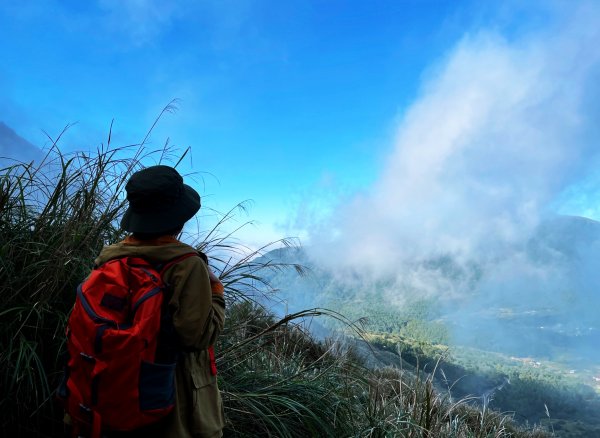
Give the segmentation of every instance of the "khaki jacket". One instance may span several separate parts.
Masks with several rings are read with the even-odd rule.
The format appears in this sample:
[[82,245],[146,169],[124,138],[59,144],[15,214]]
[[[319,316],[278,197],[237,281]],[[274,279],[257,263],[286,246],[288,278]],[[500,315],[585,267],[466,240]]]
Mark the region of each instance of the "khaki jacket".
[[[224,416],[222,402],[216,379],[211,372],[211,365],[207,348],[213,344],[223,328],[225,313],[225,303],[223,297],[223,287],[214,276],[210,280],[208,267],[200,257],[189,257],[175,264],[164,273],[163,278],[168,285],[169,308],[173,317],[173,324],[183,346],[197,351],[183,353],[176,370],[176,403],[174,411],[164,421],[152,428],[152,436],[185,438],[190,437],[221,437],[224,424]],[[111,259],[128,256],[142,257],[152,263],[164,263],[182,255],[196,251],[191,247],[168,236],[152,241],[140,241],[129,237],[122,242],[105,247],[94,262],[99,265]]]

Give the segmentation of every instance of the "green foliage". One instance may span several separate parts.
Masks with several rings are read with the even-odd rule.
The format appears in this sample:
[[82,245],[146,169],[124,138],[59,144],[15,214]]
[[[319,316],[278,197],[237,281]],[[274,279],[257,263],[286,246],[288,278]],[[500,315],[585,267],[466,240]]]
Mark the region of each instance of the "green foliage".
[[343,382],[338,379],[351,364],[335,354],[333,347],[314,342],[295,321],[301,318],[318,316],[329,312],[316,310],[303,312],[278,321],[261,308],[247,302],[235,305],[228,310],[227,327],[218,347],[223,353],[218,362],[221,378],[220,385],[229,419],[228,428],[235,435],[296,437],[311,436],[349,436],[352,431],[352,403],[343,395]]
[[584,385],[553,367],[528,360],[520,360],[495,353],[463,347],[450,347],[415,340],[414,338],[385,333],[379,334],[370,333],[366,336],[375,347],[398,353],[407,365],[431,371],[435,364],[442,373],[439,377],[437,385],[440,389],[451,387],[453,397],[471,398],[471,403],[481,405],[480,395],[486,390],[495,387],[506,378],[511,382],[501,390],[495,392],[489,406],[501,412],[513,412],[521,424],[543,424],[553,429],[560,437],[595,436],[600,430],[600,398],[589,385]]
[[0,409],[3,415],[2,425],[15,420],[33,427],[46,416],[52,416],[52,391],[60,374],[64,327],[76,286],[87,274],[97,253],[105,242],[116,240],[121,234],[114,224],[123,207],[119,194],[123,179],[137,164],[137,156],[129,160],[117,160],[116,155],[123,150],[101,149],[93,157],[80,154],[64,156],[53,146],[43,163],[36,165],[19,163],[3,170],[0,176],[0,231],[3,237],[0,250],[0,313],[3,323],[0,333],[0,379],[3,388]]
[[[569,369],[559,363],[550,362],[547,356],[538,359],[524,358],[520,359],[489,351],[495,348],[489,332],[483,330],[479,333],[481,349],[452,346],[450,319],[442,313],[442,307],[435,301],[397,292],[398,285],[357,279],[354,283],[342,275],[338,278],[316,266],[311,268],[309,278],[297,280],[289,273],[277,272],[271,282],[282,289],[282,299],[294,303],[294,297],[300,295],[312,304],[336,309],[350,320],[361,322],[385,364],[394,363],[409,370],[419,366],[429,371],[439,357],[443,357],[439,367],[445,374],[434,379],[440,392],[451,385],[454,398],[475,396],[470,403],[482,405],[482,396],[486,391],[499,385],[506,377],[512,383],[495,392],[488,407],[513,414],[520,424],[543,424],[563,436],[594,436],[600,427],[600,397],[594,393],[592,377],[597,376],[600,371],[597,367],[577,370],[577,374],[569,375]],[[517,325],[505,336],[519,336],[514,342],[530,346],[529,350],[550,352],[548,345],[534,344],[538,338],[531,335],[531,331]],[[302,257],[303,253],[285,251],[268,254],[271,259],[289,261]],[[443,268],[448,274],[458,272],[445,260],[439,259],[434,266]],[[514,309],[502,309],[499,318],[513,320]],[[565,355],[565,349],[560,346],[547,355],[558,360],[557,352]],[[395,304],[389,299],[397,299],[397,295],[408,297]],[[543,309],[540,316],[547,316],[551,309]],[[332,322],[324,322],[330,327],[340,327]],[[391,358],[399,352],[402,357]]]

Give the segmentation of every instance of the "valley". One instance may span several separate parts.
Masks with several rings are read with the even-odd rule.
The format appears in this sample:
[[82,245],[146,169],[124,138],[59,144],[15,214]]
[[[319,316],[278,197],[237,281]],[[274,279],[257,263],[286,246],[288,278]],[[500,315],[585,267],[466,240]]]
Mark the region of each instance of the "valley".
[[367,348],[356,334],[339,321],[326,319],[312,320],[309,325],[314,337],[343,339],[356,349],[369,367],[393,366],[414,372],[435,373],[436,389],[454,400],[466,398],[479,407],[513,414],[515,419],[522,424],[540,424],[560,437],[600,436],[600,332],[595,311],[600,303],[596,287],[600,281],[593,267],[600,254],[598,243],[600,224],[593,221],[562,217],[542,224],[535,235],[518,249],[529,270],[519,267],[500,275],[486,265],[475,262],[459,265],[452,258],[444,257],[421,264],[446,284],[468,285],[460,294],[425,294],[396,278],[364,278],[354,272],[339,273],[313,263],[309,255],[310,249],[284,248],[265,255],[278,262],[308,266],[308,273],[303,276],[285,270],[272,273],[269,281],[277,292],[266,305],[280,315],[303,308],[321,307],[334,310],[362,328],[362,336],[373,348]]

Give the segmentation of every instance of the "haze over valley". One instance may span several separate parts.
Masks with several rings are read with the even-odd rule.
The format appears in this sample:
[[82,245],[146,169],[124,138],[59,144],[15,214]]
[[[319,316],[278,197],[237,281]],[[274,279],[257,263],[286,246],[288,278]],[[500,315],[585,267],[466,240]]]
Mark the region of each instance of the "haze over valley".
[[[600,417],[586,413],[568,414],[570,408],[555,403],[550,389],[529,406],[522,389],[523,373],[533,373],[531,381],[572,392],[581,391],[591,413],[600,403],[600,336],[597,312],[600,302],[597,268],[600,257],[600,223],[583,217],[556,216],[541,223],[527,239],[490,256],[488,260],[455,260],[449,255],[400,264],[394,275],[375,277],[367,271],[347,267],[334,270],[311,257],[311,248],[286,248],[269,252],[263,257],[275,262],[298,263],[308,267],[307,275],[300,276],[290,270],[274,273],[270,281],[277,292],[267,304],[282,314],[315,307],[329,308],[360,322],[383,351],[394,352],[405,343],[415,346],[430,362],[445,356],[443,345],[449,348],[448,363],[440,368],[456,379],[455,396],[478,396],[512,378],[512,385],[502,386],[505,395],[490,399],[490,406],[503,410],[515,411],[520,419],[535,422],[545,418],[544,403],[555,417],[573,421],[571,427],[583,418],[594,427],[600,427]],[[339,336],[340,323],[317,320],[310,323],[316,337]],[[409,348],[407,358],[415,352]]]

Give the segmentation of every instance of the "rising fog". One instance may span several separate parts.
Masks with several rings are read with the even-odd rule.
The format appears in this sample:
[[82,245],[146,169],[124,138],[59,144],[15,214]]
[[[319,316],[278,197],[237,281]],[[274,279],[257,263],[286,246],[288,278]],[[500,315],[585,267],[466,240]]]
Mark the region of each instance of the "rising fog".
[[404,262],[450,254],[460,260],[489,260],[528,237],[542,218],[556,211],[556,202],[569,187],[588,177],[597,162],[600,78],[600,6],[596,3],[580,3],[577,10],[559,9],[548,27],[508,37],[493,31],[483,30],[467,34],[440,62],[425,73],[419,97],[403,114],[392,150],[377,182],[365,192],[339,203],[332,215],[325,220],[308,225],[313,255],[322,263],[357,267],[381,274],[393,273]]
[[585,210],[574,208],[587,198],[587,212],[600,183],[598,173],[600,137],[600,5],[596,2],[569,2],[548,11],[550,19],[536,28],[505,33],[485,28],[467,33],[444,58],[425,72],[419,96],[402,114],[394,144],[376,183],[361,193],[339,201],[328,218],[300,226],[308,230],[307,247],[316,263],[339,273],[352,272],[354,280],[373,281],[379,278],[395,278],[395,285],[385,292],[390,302],[402,305],[406,293],[438,297],[469,297],[467,307],[460,309],[464,318],[489,306],[572,306],[582,313],[598,293],[598,245],[587,245],[585,238],[571,249],[567,237],[556,248],[540,237],[541,229],[558,213],[580,215]]

